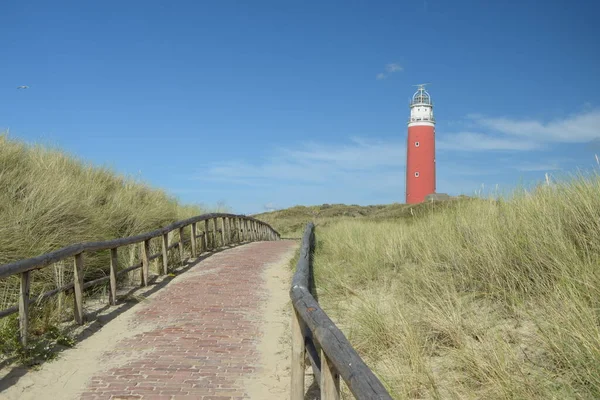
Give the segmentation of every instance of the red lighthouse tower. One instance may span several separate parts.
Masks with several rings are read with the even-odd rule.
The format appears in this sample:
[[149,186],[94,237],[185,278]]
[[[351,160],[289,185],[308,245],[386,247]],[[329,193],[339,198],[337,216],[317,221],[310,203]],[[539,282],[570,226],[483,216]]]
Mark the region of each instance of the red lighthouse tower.
[[424,88],[425,84],[420,84],[410,103],[410,117],[408,124],[407,156],[406,173],[406,204],[412,204],[419,203],[424,201],[427,195],[435,193],[436,188],[435,167],[435,122],[433,114],[433,106],[430,95]]

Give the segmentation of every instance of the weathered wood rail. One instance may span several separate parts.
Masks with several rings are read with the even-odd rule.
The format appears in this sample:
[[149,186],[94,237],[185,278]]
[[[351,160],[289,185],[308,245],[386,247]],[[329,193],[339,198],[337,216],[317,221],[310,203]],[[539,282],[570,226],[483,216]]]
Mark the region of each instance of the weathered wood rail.
[[290,291],[293,306],[292,323],[291,400],[303,400],[305,396],[305,362],[307,355],[310,360],[316,381],[320,385],[321,400],[338,400],[340,396],[340,375],[356,399],[393,400],[383,385],[361,358],[344,335],[322,309],[312,294],[314,290],[312,260],[315,240],[314,233],[314,225],[311,221],[306,227],[300,250],[300,255]]
[[[149,282],[149,267],[152,260],[162,257],[162,268],[159,268],[159,274],[168,274],[170,268],[168,255],[170,250],[178,247],[181,263],[184,263],[184,249],[186,244],[190,242],[190,258],[193,259],[202,253],[219,247],[237,243],[266,240],[280,240],[280,234],[268,224],[249,216],[220,213],[212,213],[189,218],[150,232],[134,236],[106,241],[74,244],[52,252],[35,257],[17,261],[0,266],[0,279],[16,275],[20,275],[20,289],[18,305],[0,311],[0,318],[19,312],[19,337],[22,344],[27,345],[29,305],[63,292],[74,290],[74,319],[79,324],[83,324],[85,320],[83,307],[84,303],[83,291],[87,288],[104,283],[109,282],[109,303],[114,306],[117,301],[117,277],[140,268],[142,286],[147,286]],[[32,272],[63,260],[70,257],[74,258],[73,270],[74,274],[74,281],[61,287],[45,292],[34,298],[30,298],[30,285]],[[109,275],[84,283],[84,252],[110,250]],[[122,246],[140,244],[139,262],[126,268],[120,269],[118,261],[118,249]],[[152,239],[160,239],[161,252],[150,255],[150,244]],[[168,234],[178,230],[179,241],[168,245]],[[185,239],[184,231],[188,226],[190,230],[189,239]],[[198,224],[204,222],[201,233]],[[209,230],[209,221],[211,221],[213,230]]]

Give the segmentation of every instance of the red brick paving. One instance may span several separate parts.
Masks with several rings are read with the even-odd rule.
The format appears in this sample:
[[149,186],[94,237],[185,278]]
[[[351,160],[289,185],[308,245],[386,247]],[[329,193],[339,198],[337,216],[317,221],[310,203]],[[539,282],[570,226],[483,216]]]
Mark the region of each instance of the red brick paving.
[[124,353],[131,354],[140,351],[138,358],[93,377],[82,396],[81,400],[104,399],[181,400],[185,399],[218,400],[233,400],[249,398],[242,385],[241,377],[255,372],[259,359],[256,347],[259,341],[261,311],[260,306],[267,293],[262,280],[262,272],[266,265],[277,260],[296,244],[291,241],[276,241],[249,244],[212,255],[181,275],[178,281],[172,282],[153,296],[149,304],[136,312],[135,319],[157,323],[158,328],[119,342],[114,350],[104,356],[111,358]]

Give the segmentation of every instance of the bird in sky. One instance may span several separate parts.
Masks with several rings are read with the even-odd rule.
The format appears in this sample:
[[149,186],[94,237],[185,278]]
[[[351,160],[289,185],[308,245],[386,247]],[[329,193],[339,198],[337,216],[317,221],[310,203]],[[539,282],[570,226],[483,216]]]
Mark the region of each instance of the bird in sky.
[[30,86],[23,85],[22,86],[18,86],[17,89],[28,89],[29,87]]

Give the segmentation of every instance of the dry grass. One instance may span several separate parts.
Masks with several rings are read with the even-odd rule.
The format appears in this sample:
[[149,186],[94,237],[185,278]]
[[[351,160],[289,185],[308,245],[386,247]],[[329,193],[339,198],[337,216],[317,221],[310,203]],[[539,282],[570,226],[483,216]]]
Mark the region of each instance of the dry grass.
[[460,202],[478,199],[471,199],[466,196],[461,196],[450,201],[440,201],[411,205],[397,203],[386,205],[373,205],[367,206],[336,204],[326,204],[315,206],[295,206],[290,208],[254,215],[259,219],[269,223],[285,237],[290,238],[301,238],[306,224],[310,221],[314,222],[321,227],[345,219],[367,219],[371,221],[401,221],[407,224],[411,223],[416,218],[436,212],[442,209],[453,208]]
[[[89,165],[61,151],[38,146],[32,146],[10,139],[5,135],[0,135],[0,222],[0,264],[41,254],[75,243],[124,237],[152,230],[178,220],[203,213],[202,206],[182,206],[176,199],[139,181],[119,175],[109,169]],[[72,281],[72,259],[32,273],[32,295],[47,291]],[[85,256],[85,280],[105,275],[108,267],[108,252],[97,252]],[[15,304],[18,291],[18,281],[14,279],[0,279],[0,310]],[[50,304],[44,311],[33,310],[41,316],[36,321],[45,320],[44,325],[52,324],[60,316],[54,315],[59,303]],[[120,251],[121,265],[129,266],[137,255],[137,248]],[[0,319],[0,329],[13,331],[8,325],[14,325],[10,318]],[[34,320],[33,330],[39,329]],[[55,298],[60,304],[65,299]]]
[[[579,176],[557,184],[540,186],[529,191],[521,190],[499,201],[482,199],[459,201],[408,218],[374,219],[370,216],[329,218],[317,223],[315,265],[317,285],[320,301],[396,399],[599,399],[600,392],[600,175]],[[289,222],[274,220],[274,227],[290,226]]]

